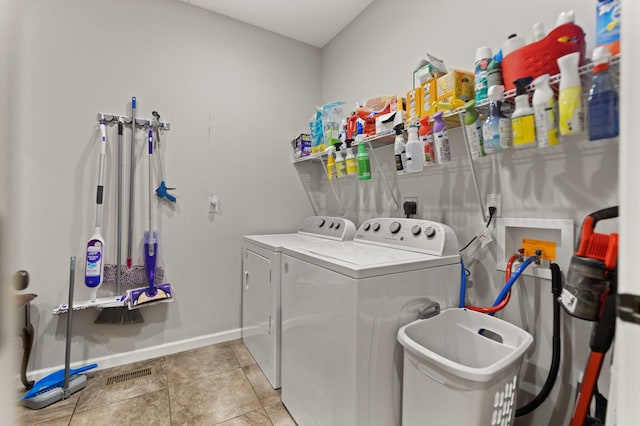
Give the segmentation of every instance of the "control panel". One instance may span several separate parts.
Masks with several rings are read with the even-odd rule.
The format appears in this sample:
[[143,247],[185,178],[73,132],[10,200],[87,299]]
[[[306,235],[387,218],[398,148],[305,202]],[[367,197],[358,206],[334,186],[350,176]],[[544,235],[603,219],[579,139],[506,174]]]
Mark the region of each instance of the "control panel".
[[299,234],[311,235],[317,237],[322,237],[334,240],[343,241],[348,241],[353,240],[356,230],[355,224],[349,220],[344,218],[327,216],[313,216],[304,220],[303,224],[298,231]]
[[459,247],[456,235],[452,228],[442,223],[419,219],[391,218],[378,218],[368,220],[361,225],[355,234],[355,242],[366,243],[393,247],[420,252],[437,256],[446,256],[458,254]]

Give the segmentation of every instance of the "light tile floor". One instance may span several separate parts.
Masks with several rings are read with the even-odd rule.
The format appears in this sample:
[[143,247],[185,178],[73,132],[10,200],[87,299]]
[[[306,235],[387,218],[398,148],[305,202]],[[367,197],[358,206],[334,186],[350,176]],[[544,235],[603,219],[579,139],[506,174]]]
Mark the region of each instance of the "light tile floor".
[[[58,402],[40,410],[31,410],[18,405],[17,414],[21,425],[68,425],[72,426],[89,425],[93,426],[106,425],[190,425],[253,426],[271,425],[282,426],[297,425],[282,404],[280,390],[273,390],[262,372],[240,339],[145,361],[94,372],[87,372],[88,382],[87,386],[67,400]],[[152,366],[156,367],[155,374],[106,387],[107,377]]]

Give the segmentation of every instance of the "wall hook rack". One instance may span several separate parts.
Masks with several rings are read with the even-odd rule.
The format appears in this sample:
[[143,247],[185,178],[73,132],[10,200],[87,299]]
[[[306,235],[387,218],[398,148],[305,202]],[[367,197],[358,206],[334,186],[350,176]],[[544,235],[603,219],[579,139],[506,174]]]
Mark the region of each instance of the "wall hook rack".
[[[137,127],[152,127],[157,128],[161,130],[170,130],[170,122],[165,121],[161,121],[157,122],[153,119],[137,118],[135,120]],[[97,120],[99,121],[104,120],[108,124],[112,123],[116,123],[120,121],[126,124],[131,124],[132,119],[131,116],[123,116],[109,113],[105,113],[99,112],[97,115]]]

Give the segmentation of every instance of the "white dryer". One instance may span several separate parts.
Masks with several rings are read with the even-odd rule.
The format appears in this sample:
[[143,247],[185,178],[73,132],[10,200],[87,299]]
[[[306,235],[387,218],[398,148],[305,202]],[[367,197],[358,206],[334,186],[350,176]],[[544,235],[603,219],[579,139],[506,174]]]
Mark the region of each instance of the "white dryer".
[[353,241],[327,247],[291,246],[284,247],[281,262],[282,310],[282,401],[298,424],[303,426],[314,425],[340,426],[369,425],[391,426],[400,424],[403,350],[396,338],[399,327],[417,319],[419,312],[438,303],[441,309],[455,306],[459,298],[461,270],[457,239],[453,230],[444,224],[418,219],[379,218],[367,221],[360,226]]
[[356,229],[355,225],[347,219],[322,216],[315,216],[305,219],[297,233],[264,235],[245,235],[242,253],[243,282],[242,301],[242,339],[274,389],[280,388],[280,336],[281,332],[280,273],[280,262],[282,249],[286,246],[307,247],[316,247],[315,243],[325,244],[336,243],[353,239]]

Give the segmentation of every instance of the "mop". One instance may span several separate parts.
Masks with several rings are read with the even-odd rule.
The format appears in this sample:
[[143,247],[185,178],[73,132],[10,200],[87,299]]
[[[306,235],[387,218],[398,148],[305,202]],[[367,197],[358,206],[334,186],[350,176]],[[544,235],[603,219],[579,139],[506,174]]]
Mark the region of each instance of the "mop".
[[152,167],[153,145],[153,128],[150,126],[148,134],[148,198],[149,206],[148,229],[144,234],[144,253],[145,267],[148,283],[148,287],[140,288],[127,291],[127,299],[129,309],[135,309],[144,304],[148,304],[173,301],[173,294],[171,284],[166,283],[155,285],[155,275],[158,243],[157,242],[157,234],[152,227],[152,197],[153,192],[152,183]]
[[[122,137],[124,124],[122,119],[118,119],[118,126],[117,151],[117,214],[116,219],[117,235],[116,252],[117,262],[115,270],[116,293],[120,296],[122,289],[121,281],[122,281],[122,188],[123,172],[123,142]],[[125,302],[123,304],[113,307],[102,309],[94,323],[99,324],[130,324],[143,323],[144,319],[139,311],[135,310],[133,311],[128,309]],[[106,283],[106,272],[104,279]]]
[[90,369],[96,368],[98,364],[92,364],[75,369],[70,369],[71,329],[72,323],[73,301],[75,267],[76,259],[74,255],[70,261],[70,274],[67,324],[65,362],[65,368],[50,374],[37,381],[29,391],[20,399],[20,404],[32,409],[40,409],[59,401],[69,398],[70,395],[84,388],[87,382],[87,377],[81,373]]
[[[97,298],[97,293],[104,280],[104,265],[105,243],[101,230],[102,216],[102,207],[104,191],[104,175],[106,151],[107,140],[106,129],[106,121],[102,118],[99,125],[101,136],[101,144],[99,162],[98,182],[96,189],[96,207],[95,230],[87,244],[85,270],[85,285],[91,289],[88,301],[78,302],[72,307],[76,310],[91,308],[126,306],[126,295],[120,295],[108,297]],[[57,315],[68,311],[68,305],[64,303],[53,309],[53,314]]]

